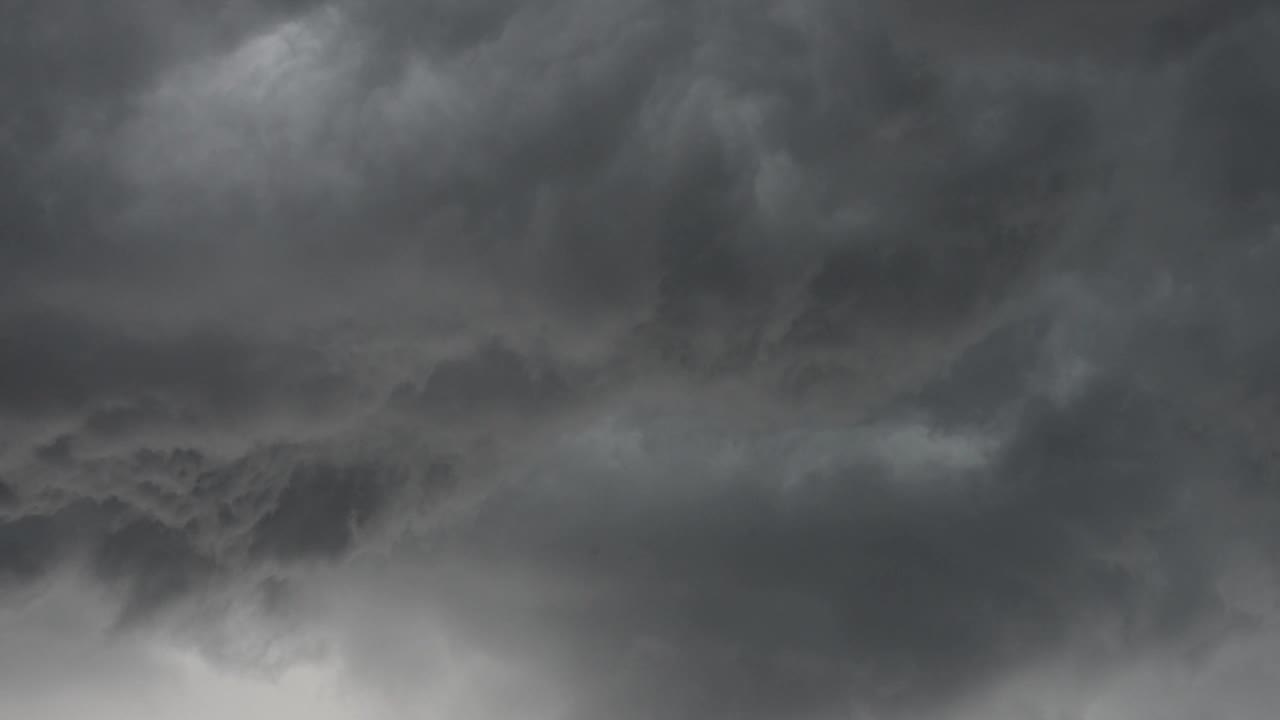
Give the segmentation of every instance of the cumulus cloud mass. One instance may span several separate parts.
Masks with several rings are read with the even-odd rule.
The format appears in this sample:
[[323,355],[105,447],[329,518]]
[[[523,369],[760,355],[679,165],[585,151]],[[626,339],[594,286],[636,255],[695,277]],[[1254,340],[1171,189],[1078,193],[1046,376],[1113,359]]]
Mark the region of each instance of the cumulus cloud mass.
[[224,0],[11,0],[0,19],[0,717],[70,720],[266,719],[375,720],[1264,720],[1280,700],[1280,383],[1280,54],[1280,10],[1265,0]]

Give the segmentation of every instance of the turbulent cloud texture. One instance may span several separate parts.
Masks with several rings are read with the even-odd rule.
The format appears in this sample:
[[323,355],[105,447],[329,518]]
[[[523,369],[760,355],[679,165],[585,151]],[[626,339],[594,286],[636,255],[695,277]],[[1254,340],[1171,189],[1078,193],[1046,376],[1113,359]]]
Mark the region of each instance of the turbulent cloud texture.
[[0,701],[0,713],[68,720],[111,717],[554,718],[1022,718],[1116,720],[1268,717],[1275,700],[1280,495],[1275,486],[1280,238],[1280,17],[1267,1],[827,0],[274,1],[181,2],[11,1],[0,24]]

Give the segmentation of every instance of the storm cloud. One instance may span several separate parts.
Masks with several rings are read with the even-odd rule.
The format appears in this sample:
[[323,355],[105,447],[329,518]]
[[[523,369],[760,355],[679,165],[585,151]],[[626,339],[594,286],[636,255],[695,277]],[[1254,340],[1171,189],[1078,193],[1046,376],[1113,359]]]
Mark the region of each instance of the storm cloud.
[[0,30],[0,696],[0,712],[49,717],[674,718],[1262,718],[1275,701],[1277,516],[1277,234],[1280,15],[1265,0],[1086,2],[552,0],[544,3],[371,1],[101,2],[11,2]]

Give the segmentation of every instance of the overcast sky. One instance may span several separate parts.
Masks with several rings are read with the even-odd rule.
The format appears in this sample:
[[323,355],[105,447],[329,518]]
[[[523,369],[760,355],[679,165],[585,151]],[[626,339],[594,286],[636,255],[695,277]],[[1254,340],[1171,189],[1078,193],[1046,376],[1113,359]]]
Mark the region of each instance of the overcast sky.
[[1280,248],[1280,11],[1264,0],[111,0],[10,0],[0,4],[0,717],[70,720],[1264,720],[1280,700]]

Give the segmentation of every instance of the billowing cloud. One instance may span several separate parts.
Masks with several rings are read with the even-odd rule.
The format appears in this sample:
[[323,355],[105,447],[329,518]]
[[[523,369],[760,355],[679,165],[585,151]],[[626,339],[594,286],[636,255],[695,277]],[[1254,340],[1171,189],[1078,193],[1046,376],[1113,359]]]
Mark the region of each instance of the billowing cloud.
[[1074,718],[1259,717],[1272,702],[1277,551],[1275,474],[1276,240],[1277,17],[1268,2],[944,3],[920,0],[421,2],[86,3],[18,3],[0,52],[0,438],[0,712],[56,718],[224,716],[639,718]]

